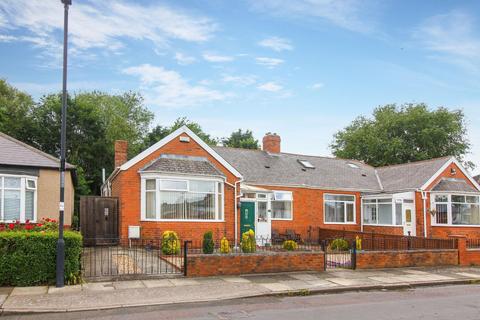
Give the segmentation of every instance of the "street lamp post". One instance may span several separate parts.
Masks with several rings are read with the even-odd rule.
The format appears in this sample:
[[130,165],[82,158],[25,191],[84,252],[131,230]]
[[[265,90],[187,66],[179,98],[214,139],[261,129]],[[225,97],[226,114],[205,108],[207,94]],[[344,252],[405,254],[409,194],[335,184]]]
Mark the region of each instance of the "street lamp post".
[[59,213],[59,234],[57,243],[56,268],[56,287],[63,287],[64,285],[65,243],[64,238],[64,215],[65,205],[64,201],[65,197],[65,181],[66,147],[66,125],[67,103],[67,56],[68,34],[68,10],[73,1],[69,0],[60,0],[64,5],[64,36],[63,59],[63,72],[62,95],[61,129],[61,143],[60,166],[60,190]]

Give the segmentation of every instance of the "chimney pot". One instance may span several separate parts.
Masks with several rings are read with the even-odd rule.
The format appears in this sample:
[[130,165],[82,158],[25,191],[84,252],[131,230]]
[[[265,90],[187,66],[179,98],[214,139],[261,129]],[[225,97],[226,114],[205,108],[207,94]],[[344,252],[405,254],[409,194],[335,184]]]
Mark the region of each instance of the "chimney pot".
[[124,140],[117,140],[116,142],[115,140],[114,150],[114,154],[115,168],[120,166],[127,162],[128,144],[128,142]]
[[270,153],[280,153],[281,149],[281,140],[280,136],[275,133],[271,133],[269,132],[267,133],[266,133],[263,139],[263,150]]

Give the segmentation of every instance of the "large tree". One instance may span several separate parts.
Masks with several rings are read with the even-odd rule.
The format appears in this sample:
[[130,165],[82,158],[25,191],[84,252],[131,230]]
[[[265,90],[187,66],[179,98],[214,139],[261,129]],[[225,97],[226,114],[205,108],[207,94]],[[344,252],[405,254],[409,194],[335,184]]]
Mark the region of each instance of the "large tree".
[[248,149],[259,149],[259,144],[258,140],[254,138],[251,130],[242,131],[242,129],[238,129],[238,130],[231,133],[230,137],[222,139],[222,144],[227,147],[241,148]]
[[210,135],[204,132],[201,126],[197,123],[189,120],[185,117],[181,117],[176,119],[174,123],[170,126],[166,126],[158,125],[151,130],[146,136],[144,143],[144,148],[147,148],[160,140],[165,137],[169,134],[183,126],[186,126],[202,139],[203,141],[212,146],[217,144],[218,140]]
[[[464,114],[461,110],[449,110],[445,108],[431,109],[425,104],[406,104],[398,106],[393,104],[379,107],[375,109],[372,118],[367,118],[363,116],[357,118],[348,126],[334,135],[334,140],[330,146],[333,153],[336,157],[361,160],[373,166],[381,166],[408,162],[446,156],[454,156],[461,160],[470,148],[466,133]],[[467,167],[472,167],[473,163],[466,163]]]

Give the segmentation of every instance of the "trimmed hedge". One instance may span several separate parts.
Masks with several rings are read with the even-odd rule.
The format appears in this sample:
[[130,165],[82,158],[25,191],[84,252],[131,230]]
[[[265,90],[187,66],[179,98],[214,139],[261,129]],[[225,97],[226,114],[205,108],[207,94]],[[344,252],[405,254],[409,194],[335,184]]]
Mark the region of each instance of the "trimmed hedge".
[[[18,231],[9,231],[7,232],[0,232],[0,286],[28,286],[55,283],[56,274],[56,248],[58,236],[58,232],[54,231],[42,231],[38,232]],[[65,278],[66,282],[70,282],[74,279],[79,279],[80,271],[80,260],[82,249],[82,237],[79,233],[70,231],[65,231],[64,235],[65,243]]]

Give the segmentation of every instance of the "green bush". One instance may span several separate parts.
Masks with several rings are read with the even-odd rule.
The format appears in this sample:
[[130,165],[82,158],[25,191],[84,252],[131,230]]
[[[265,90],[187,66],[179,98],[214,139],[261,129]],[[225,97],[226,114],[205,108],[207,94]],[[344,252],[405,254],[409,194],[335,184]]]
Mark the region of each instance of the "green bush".
[[252,253],[256,251],[256,242],[255,235],[254,231],[250,229],[250,230],[243,233],[242,235],[241,244],[241,248],[243,253]]
[[298,244],[293,240],[287,240],[283,242],[283,249],[287,250],[288,251],[293,251],[297,249],[298,248]]
[[176,232],[172,231],[165,231],[162,236],[162,250],[163,254],[168,255],[175,255],[180,253],[180,241],[178,236]]
[[214,246],[213,235],[212,231],[208,231],[204,234],[203,238],[202,249],[204,254],[212,254],[214,251]]
[[330,243],[329,248],[330,250],[341,251],[345,251],[349,250],[349,244],[347,240],[340,238],[336,239],[335,239]]
[[221,240],[220,252],[223,254],[226,254],[230,253],[230,247],[229,242],[226,237],[223,237]]
[[[56,248],[58,236],[58,232],[52,231],[8,231],[4,232],[0,232],[0,286],[28,286],[54,283],[56,278]],[[80,260],[82,249],[82,237],[79,233],[70,231],[65,231],[64,235],[65,243],[65,279],[66,283],[80,282]]]

